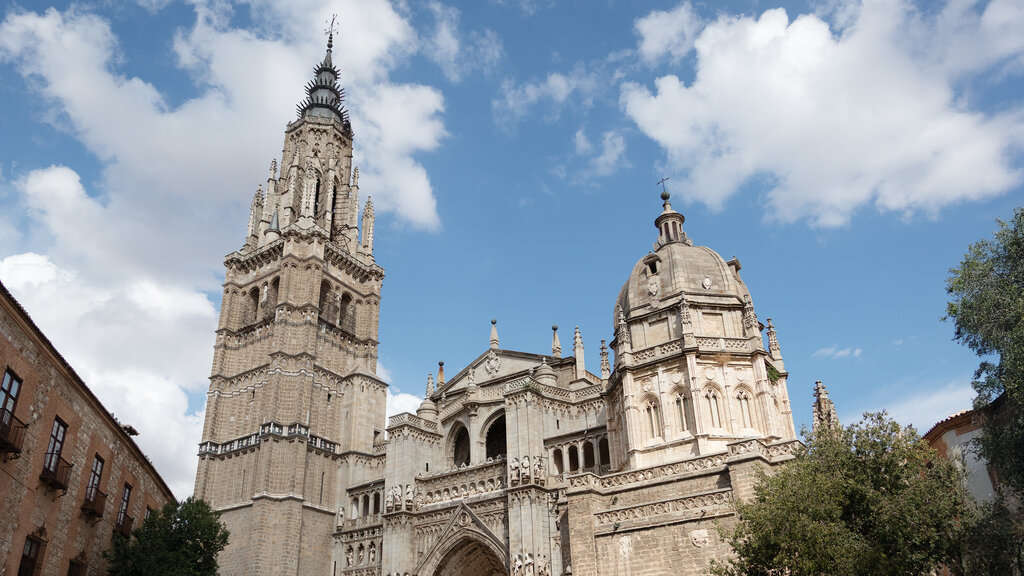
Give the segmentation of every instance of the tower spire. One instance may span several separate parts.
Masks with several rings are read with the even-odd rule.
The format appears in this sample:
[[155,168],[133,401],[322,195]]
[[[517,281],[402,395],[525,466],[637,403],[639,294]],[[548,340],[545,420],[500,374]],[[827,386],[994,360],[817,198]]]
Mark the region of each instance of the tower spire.
[[314,79],[306,84],[307,97],[297,106],[297,111],[300,118],[311,116],[332,118],[344,125],[344,130],[351,135],[351,129],[347,110],[342,105],[344,98],[344,90],[338,85],[339,71],[333,64],[332,56],[333,42],[333,36],[337,22],[337,16],[333,15],[325,32],[328,36],[327,48],[323,60],[314,70]]

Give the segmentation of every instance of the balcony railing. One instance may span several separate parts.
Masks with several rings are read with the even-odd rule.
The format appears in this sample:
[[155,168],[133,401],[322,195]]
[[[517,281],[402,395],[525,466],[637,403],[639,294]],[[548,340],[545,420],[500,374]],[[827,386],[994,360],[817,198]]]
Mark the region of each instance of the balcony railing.
[[67,490],[72,466],[70,463],[63,458],[53,454],[46,454],[45,463],[42,471],[40,475],[42,482],[56,489]]
[[27,425],[14,416],[13,412],[6,410],[0,411],[0,452],[20,454],[22,450],[22,446]]
[[124,535],[126,538],[130,538],[133,524],[133,518],[124,513],[118,520],[115,526],[115,531],[120,534]]
[[107,495],[97,488],[93,487],[87,491],[85,500],[81,508],[83,514],[97,518],[102,517],[104,511]]

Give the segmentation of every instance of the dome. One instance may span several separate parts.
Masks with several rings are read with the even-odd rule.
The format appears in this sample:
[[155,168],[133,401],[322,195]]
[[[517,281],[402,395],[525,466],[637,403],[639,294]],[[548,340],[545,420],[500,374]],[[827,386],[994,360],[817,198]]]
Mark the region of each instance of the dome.
[[736,258],[727,262],[712,249],[702,246],[694,246],[682,231],[683,216],[672,210],[666,199],[664,212],[658,217],[656,224],[661,232],[655,250],[636,262],[628,279],[620,291],[613,314],[613,326],[618,325],[618,314],[620,310],[628,319],[636,311],[651,311],[677,302],[683,294],[691,303],[731,306],[742,305],[750,294],[738,273],[740,265]]

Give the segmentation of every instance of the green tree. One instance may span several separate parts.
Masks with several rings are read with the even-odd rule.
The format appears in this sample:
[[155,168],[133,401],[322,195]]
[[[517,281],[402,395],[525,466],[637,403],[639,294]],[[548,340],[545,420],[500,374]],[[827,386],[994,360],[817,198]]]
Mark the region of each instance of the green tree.
[[207,502],[190,497],[181,503],[169,502],[161,509],[152,513],[138,529],[132,531],[133,538],[129,539],[119,534],[114,535],[111,549],[103,553],[108,560],[108,573],[113,576],[215,576],[218,570],[217,555],[228,544],[229,532]]
[[964,488],[962,474],[956,464],[938,457],[911,427],[903,428],[884,413],[866,415],[861,422],[845,428],[824,428],[807,436],[807,444],[797,458],[773,475],[763,475],[755,489],[754,501],[738,504],[739,522],[726,536],[736,553],[731,562],[712,564],[713,575],[785,575],[789,576],[918,575],[929,574],[939,563],[951,563],[959,557],[962,528],[960,520],[970,501]]
[[971,245],[959,266],[950,270],[946,288],[953,300],[947,304],[947,319],[953,319],[956,339],[984,358],[975,374],[973,385],[977,393],[975,409],[990,409],[980,439],[980,455],[998,471],[1001,481],[1019,495],[1024,495],[1024,370],[1024,208],[1017,208],[1010,222],[997,221],[999,227],[992,240],[984,239]]

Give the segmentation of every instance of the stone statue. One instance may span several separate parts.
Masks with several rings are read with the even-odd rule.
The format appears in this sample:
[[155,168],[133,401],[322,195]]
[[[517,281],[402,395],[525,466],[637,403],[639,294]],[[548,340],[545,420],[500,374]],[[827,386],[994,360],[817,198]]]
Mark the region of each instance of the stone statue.
[[337,511],[336,518],[336,526],[342,526],[345,521],[345,511],[344,506],[340,506]]
[[394,498],[393,494],[394,490],[393,487],[391,490],[387,491],[386,495],[385,504],[386,509],[389,510],[393,509],[394,505]]
[[364,549],[361,545],[358,550],[358,564],[363,564],[364,560]]
[[509,461],[509,467],[511,483],[513,484],[517,484],[519,480],[519,464],[517,458],[511,458]]
[[353,550],[350,546],[346,553],[346,560],[347,566],[352,566],[353,564]]
[[521,555],[517,554],[513,560],[512,571],[512,576],[522,576],[523,562]]
[[531,475],[531,468],[529,458],[527,455],[524,455],[521,460],[521,464],[523,480],[524,484],[528,482]]
[[406,485],[405,496],[405,507],[412,510],[412,506],[414,497],[413,486],[411,485]]
[[369,549],[369,561],[372,565],[376,563],[376,546],[372,544],[371,545]]
[[541,459],[538,459],[535,464],[535,481],[538,483],[543,485],[545,482],[545,469]]
[[537,564],[537,576],[550,576],[549,566],[545,555],[540,560]]
[[528,553],[525,560],[524,565],[524,571],[523,569],[524,576],[535,576],[535,569],[534,562],[532,554]]

